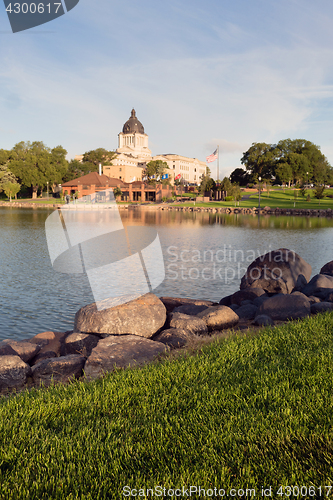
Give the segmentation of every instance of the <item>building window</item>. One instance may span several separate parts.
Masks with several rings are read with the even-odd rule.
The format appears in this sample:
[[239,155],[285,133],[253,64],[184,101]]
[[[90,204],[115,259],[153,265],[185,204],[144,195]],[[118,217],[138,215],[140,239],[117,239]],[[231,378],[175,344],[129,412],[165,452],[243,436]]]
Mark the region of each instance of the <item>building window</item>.
[[122,179],[121,175],[120,177],[119,175],[119,179]]
[[122,168],[119,168],[120,173],[122,170]]

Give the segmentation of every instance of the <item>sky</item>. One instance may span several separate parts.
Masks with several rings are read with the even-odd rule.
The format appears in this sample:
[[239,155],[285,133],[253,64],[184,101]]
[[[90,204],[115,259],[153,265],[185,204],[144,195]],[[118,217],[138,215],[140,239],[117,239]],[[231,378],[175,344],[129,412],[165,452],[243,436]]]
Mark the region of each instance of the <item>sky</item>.
[[[220,179],[240,166],[243,153],[255,142],[275,143],[284,138],[299,138],[315,142],[333,166],[333,29],[333,3],[328,0],[194,0],[131,0],[80,0],[77,6],[62,16],[44,25],[17,33],[12,33],[3,2],[0,7],[0,148],[10,149],[19,141],[42,141],[51,148],[61,145],[68,151],[68,159],[98,147],[114,150],[118,147],[118,135],[134,107],[149,137],[149,145],[153,155],[171,153],[197,158],[202,161],[220,145]],[[209,164],[214,178],[216,174],[216,162]]]

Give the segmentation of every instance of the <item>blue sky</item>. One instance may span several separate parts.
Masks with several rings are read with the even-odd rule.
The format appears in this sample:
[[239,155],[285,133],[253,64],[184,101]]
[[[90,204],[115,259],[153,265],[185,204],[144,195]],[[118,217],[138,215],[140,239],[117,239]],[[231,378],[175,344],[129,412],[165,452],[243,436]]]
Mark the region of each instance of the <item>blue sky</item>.
[[[41,140],[51,148],[60,144],[68,151],[68,158],[98,147],[117,149],[117,137],[133,106],[149,137],[149,144],[153,154],[176,153],[203,160],[220,144],[220,176],[227,175],[240,164],[242,153],[254,142],[273,143],[285,138],[304,138],[317,144],[333,165],[332,117],[333,97],[333,4],[327,0],[310,1],[306,0],[167,0],[98,1],[80,0],[79,4],[65,15],[45,25],[12,35],[3,2],[0,6],[0,148],[10,148],[21,140]],[[217,162],[210,164],[214,175]]]

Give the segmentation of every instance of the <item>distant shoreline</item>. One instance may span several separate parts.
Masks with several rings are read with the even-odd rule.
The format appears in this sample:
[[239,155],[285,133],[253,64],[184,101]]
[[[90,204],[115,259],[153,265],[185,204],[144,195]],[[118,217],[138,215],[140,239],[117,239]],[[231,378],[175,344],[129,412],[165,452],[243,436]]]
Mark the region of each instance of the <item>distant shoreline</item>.
[[[159,204],[118,204],[119,209],[130,209],[155,210],[189,212],[203,212],[229,214],[254,215],[273,215],[277,216],[282,215],[323,217],[332,218],[333,216],[333,209],[312,209],[290,208],[275,208],[265,207],[260,209],[255,207],[251,208],[247,207],[224,207],[194,206],[182,206],[181,203],[172,205],[165,203],[161,203]],[[0,201],[0,207],[30,208],[37,209],[35,208],[59,209],[65,205],[58,203],[50,204],[43,204],[39,202],[21,202],[17,201],[7,202]]]

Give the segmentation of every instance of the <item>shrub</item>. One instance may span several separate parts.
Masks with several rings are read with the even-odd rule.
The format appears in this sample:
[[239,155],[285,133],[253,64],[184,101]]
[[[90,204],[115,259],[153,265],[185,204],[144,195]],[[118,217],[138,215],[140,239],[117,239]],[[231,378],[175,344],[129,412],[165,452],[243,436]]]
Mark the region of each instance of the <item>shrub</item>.
[[225,201],[233,201],[234,200],[233,196],[227,196],[225,199]]
[[306,200],[308,202],[312,201],[311,200],[311,197],[308,193]]

